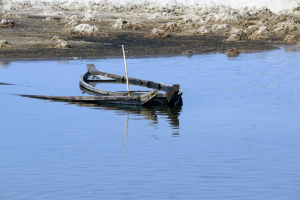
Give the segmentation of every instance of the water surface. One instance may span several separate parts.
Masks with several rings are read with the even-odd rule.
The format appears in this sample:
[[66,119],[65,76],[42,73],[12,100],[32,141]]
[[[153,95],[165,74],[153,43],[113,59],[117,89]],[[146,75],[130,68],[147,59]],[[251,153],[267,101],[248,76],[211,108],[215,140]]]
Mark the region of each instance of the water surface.
[[[0,85],[0,199],[10,200],[27,199],[226,199],[283,199],[300,199],[300,162],[299,158],[300,148],[299,126],[300,109],[300,67],[300,56],[299,49],[285,47],[278,50],[247,54],[243,54],[235,58],[228,58],[223,54],[212,54],[192,56],[128,59],[129,76],[171,84],[179,84],[183,92],[183,106],[178,108],[164,107],[140,107],[58,102],[21,97],[12,94],[66,95],[83,95],[79,88],[78,78],[85,70],[85,64],[94,63],[99,70],[125,75],[123,59],[76,60],[66,61],[15,61],[4,63],[0,66],[0,82],[14,85]],[[126,91],[126,85],[122,85],[120,89]]]

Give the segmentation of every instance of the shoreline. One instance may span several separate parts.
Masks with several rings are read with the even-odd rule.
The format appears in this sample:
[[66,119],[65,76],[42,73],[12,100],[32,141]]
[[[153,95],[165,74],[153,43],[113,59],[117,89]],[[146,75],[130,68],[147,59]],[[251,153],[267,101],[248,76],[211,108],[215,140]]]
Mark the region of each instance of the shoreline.
[[[113,56],[107,56],[87,57],[62,57],[64,56],[56,57],[39,57],[23,58],[19,57],[9,58],[1,58],[0,56],[0,62],[21,61],[53,61],[66,60],[70,60],[97,59],[123,59],[123,55],[117,55]],[[146,58],[167,57],[172,57],[185,56],[189,57],[193,56],[211,54],[225,54],[228,52],[226,51],[212,51],[208,52],[201,53],[185,54],[181,54],[183,53],[177,54],[154,54],[134,56],[128,56],[126,53],[126,59],[133,59]],[[240,54],[249,53],[255,53],[265,51],[270,51],[279,49],[280,47],[289,46],[294,46],[292,45],[276,45],[266,49],[252,50],[238,49]]]
[[[23,49],[21,50],[6,50],[1,52],[0,57],[0,61],[22,61],[55,60],[69,60],[92,59],[106,59],[123,58],[122,50],[119,44],[118,47],[114,47],[115,51],[109,56],[105,50],[93,53],[97,55],[87,56],[85,53],[81,54],[82,51],[90,51],[89,47],[81,49],[81,52],[77,52],[72,51],[72,56],[67,56],[70,54],[70,50],[61,50],[54,49],[49,51],[49,49],[38,49],[39,53],[42,52],[46,53],[42,55],[38,55],[35,51]],[[164,50],[165,48],[169,48],[169,46],[163,46],[159,51],[155,50],[153,51],[154,53],[149,52],[140,54],[139,50],[133,50],[137,47],[133,46],[129,46],[125,46],[127,60],[128,59],[139,58],[162,57],[187,56],[199,55],[208,54],[226,54],[227,51],[226,46],[221,49],[216,47],[214,48],[210,47],[213,45],[207,45],[206,50],[202,51],[196,51],[188,52],[189,50],[183,51],[188,48],[182,48],[182,52],[175,53],[168,49]],[[264,51],[274,50],[278,49],[283,46],[292,46],[294,45],[278,44],[273,45],[269,44],[259,44],[253,48],[247,48],[249,44],[243,44],[239,45],[234,45],[228,47],[235,48],[241,53],[254,53]],[[136,55],[132,55],[129,51],[138,53]],[[102,51],[104,54],[100,55]],[[188,44],[184,46],[189,46]],[[240,48],[235,47],[239,46]],[[23,56],[26,55],[26,57]]]
[[[100,22],[93,22],[99,26],[103,25],[101,29],[107,33],[95,36],[76,34],[63,34],[61,30],[63,29],[65,23],[56,21],[50,22],[44,22],[43,19],[37,20],[34,18],[28,18],[18,19],[13,19],[17,25],[13,28],[0,29],[1,36],[11,43],[8,49],[0,49],[0,60],[23,59],[39,59],[78,58],[107,58],[122,57],[121,45],[125,45],[127,58],[150,56],[169,56],[198,54],[227,51],[229,49],[234,49],[243,50],[243,53],[248,52],[275,49],[274,44],[284,44],[281,40],[275,37],[272,41],[264,40],[251,40],[245,39],[238,41],[226,41],[227,36],[217,35],[180,35],[176,33],[170,33],[168,38],[147,38],[149,31],[144,29],[140,30],[111,30],[110,27],[106,27]],[[53,35],[59,37],[58,41],[67,43],[70,47],[53,47]]]
[[36,1],[27,1],[22,3],[4,1],[0,9],[0,60],[51,59],[86,58],[111,58],[122,57],[121,45],[125,45],[127,58],[137,57],[189,55],[218,52],[224,52],[230,49],[236,49],[242,53],[256,51],[276,49],[275,45],[296,44],[300,39],[300,11],[294,10],[274,13],[266,8],[250,8],[236,9],[222,5],[210,5],[194,8],[175,6],[144,6],[104,4],[94,2],[84,3],[61,3],[53,2],[43,3]]

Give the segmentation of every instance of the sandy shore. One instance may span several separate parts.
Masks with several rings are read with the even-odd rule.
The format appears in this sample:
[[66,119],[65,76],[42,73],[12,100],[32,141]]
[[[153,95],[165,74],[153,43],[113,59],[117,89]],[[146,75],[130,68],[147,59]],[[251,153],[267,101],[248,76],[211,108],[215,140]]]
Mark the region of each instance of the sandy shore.
[[[121,45],[125,45],[128,57],[188,54],[186,55],[214,52],[218,51],[225,52],[229,49],[237,48],[240,53],[262,50],[275,49],[273,45],[288,44],[295,45],[300,37],[300,18],[295,12],[291,14],[276,14],[266,9],[261,9],[254,12],[245,12],[234,13],[234,9],[220,10],[210,13],[201,13],[201,9],[192,13],[178,9],[168,10],[120,10],[106,9],[100,11],[93,7],[69,10],[62,7],[36,7],[23,3],[19,9],[7,9],[7,5],[3,4],[0,19],[0,59],[27,59],[60,58],[87,58],[122,57]],[[217,16],[223,16],[220,20]]]

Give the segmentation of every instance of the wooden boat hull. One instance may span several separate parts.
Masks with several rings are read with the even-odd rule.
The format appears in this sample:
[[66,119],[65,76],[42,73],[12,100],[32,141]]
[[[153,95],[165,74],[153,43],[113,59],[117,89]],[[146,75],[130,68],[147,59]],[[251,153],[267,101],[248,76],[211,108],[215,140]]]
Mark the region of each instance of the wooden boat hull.
[[[94,86],[98,83],[122,83],[122,84],[126,82],[126,77],[122,76],[99,71],[96,69],[95,65],[91,64],[87,64],[87,68],[88,70],[81,75],[79,81],[80,89],[85,92],[89,94],[97,95],[112,96],[123,96],[128,94],[125,92],[117,92],[109,91],[97,88]],[[148,88],[164,91],[166,93],[158,93],[147,105],[161,105],[178,106],[182,106],[182,97],[183,91],[179,89],[179,85],[174,85],[172,86],[165,84],[151,81],[128,77],[128,82],[132,85],[136,85]],[[135,93],[131,93],[131,96],[137,96],[141,94]]]
[[131,105],[139,105],[141,106],[146,105],[155,98],[158,93],[157,90],[153,90],[139,96],[87,96],[54,96],[38,95],[34,95],[18,94],[19,96],[33,98],[41,99],[58,101],[73,102],[95,103],[97,104],[108,103],[118,104]]
[[[155,89],[150,91],[131,91],[128,96],[128,92],[118,92],[108,91],[96,88],[95,85],[98,83],[106,83],[108,82],[123,83],[127,81],[125,77],[121,76],[98,71],[93,64],[88,64],[87,67],[88,70],[83,74],[80,77],[79,81],[80,89],[85,92],[95,96],[55,96],[37,95],[17,94],[23,97],[42,99],[48,100],[70,102],[79,102],[97,104],[105,104],[103,103],[126,105],[135,105],[140,106],[151,105],[155,105],[182,106],[182,99],[181,97],[183,92],[179,89],[179,85],[175,85],[169,86],[170,85],[140,79],[132,78],[128,78],[128,82],[133,85],[138,85],[140,86]],[[166,92],[164,93],[158,93],[158,89]]]

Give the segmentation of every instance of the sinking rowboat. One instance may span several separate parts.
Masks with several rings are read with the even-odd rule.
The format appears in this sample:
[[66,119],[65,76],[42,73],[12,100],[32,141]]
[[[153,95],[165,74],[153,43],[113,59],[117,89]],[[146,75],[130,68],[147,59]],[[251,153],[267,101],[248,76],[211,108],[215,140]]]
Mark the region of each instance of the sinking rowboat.
[[[128,83],[131,85],[135,85],[147,88],[155,89],[147,92],[143,91],[133,91],[129,92],[129,96],[128,96],[128,92],[121,92],[109,91],[101,89],[95,87],[97,83],[114,83],[125,84],[127,80],[125,76],[122,76],[104,72],[97,70],[94,64],[87,64],[87,71],[82,74],[79,79],[80,89],[85,92],[89,94],[97,95],[101,95],[103,97],[112,97],[118,99],[119,97],[121,104],[128,104],[122,101],[121,97],[132,97],[132,98],[142,96],[144,95],[149,96],[150,93],[151,99],[144,104],[151,105],[159,105],[178,106],[182,106],[182,97],[183,91],[180,89],[178,83],[171,86],[169,85],[152,81],[133,78],[128,77]],[[158,93],[157,91],[161,91],[163,93]]]
[[[99,71],[96,68],[94,64],[88,64],[87,67],[88,70],[80,76],[80,89],[85,92],[94,96],[58,96],[38,95],[18,94],[19,96],[33,98],[49,100],[67,102],[79,102],[97,104],[107,104],[134,105],[139,106],[156,105],[182,106],[182,101],[181,97],[183,92],[179,89],[179,85],[175,85],[171,86],[164,84],[140,79],[132,78],[128,78],[129,84],[155,89],[150,91],[137,91],[123,92],[118,92],[108,91],[96,88],[95,85],[98,83],[122,83],[127,82],[126,77],[107,73]],[[158,91],[163,91],[163,93],[159,93]]]

